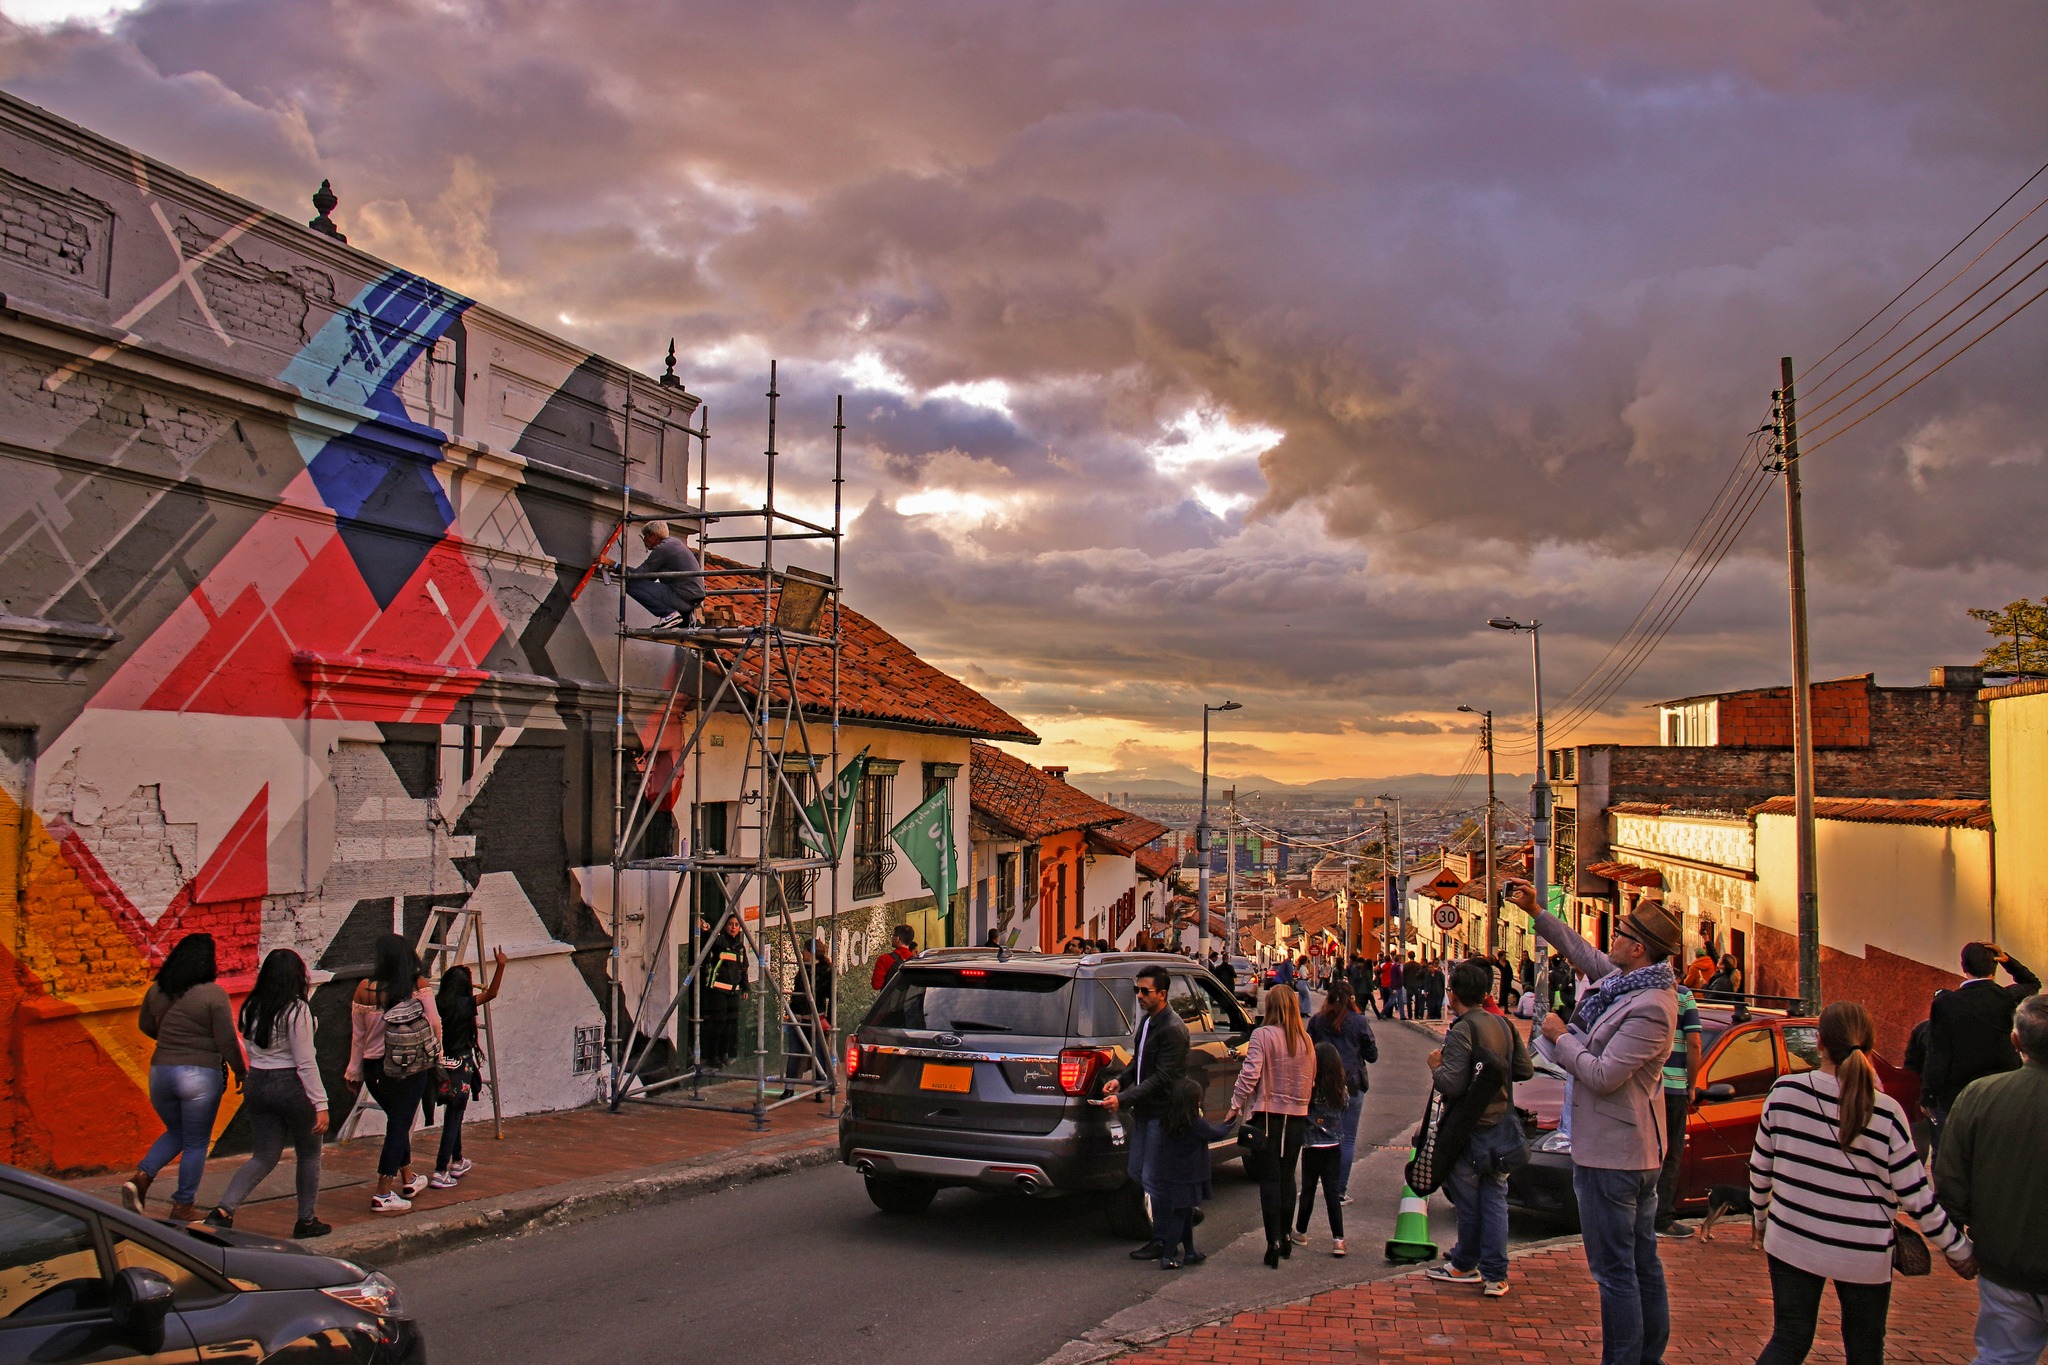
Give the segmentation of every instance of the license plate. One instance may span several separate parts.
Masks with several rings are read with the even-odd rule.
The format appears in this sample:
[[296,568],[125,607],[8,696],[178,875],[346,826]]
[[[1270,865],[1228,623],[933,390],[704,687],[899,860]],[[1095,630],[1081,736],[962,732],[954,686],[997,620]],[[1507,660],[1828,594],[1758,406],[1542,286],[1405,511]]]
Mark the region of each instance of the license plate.
[[926,1063],[922,1068],[920,1086],[925,1090],[966,1094],[971,1090],[973,1066]]

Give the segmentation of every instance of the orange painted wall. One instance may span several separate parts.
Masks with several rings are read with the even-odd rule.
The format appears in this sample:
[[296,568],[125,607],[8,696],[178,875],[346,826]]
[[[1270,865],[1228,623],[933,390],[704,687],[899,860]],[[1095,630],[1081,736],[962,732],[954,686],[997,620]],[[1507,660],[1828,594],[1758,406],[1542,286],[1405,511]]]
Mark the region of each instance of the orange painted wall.
[[[1051,953],[1060,951],[1066,940],[1079,931],[1081,912],[1081,879],[1084,875],[1085,839],[1080,832],[1064,832],[1043,839],[1040,844],[1040,874],[1038,916],[1040,931],[1040,951]],[[1063,930],[1061,923],[1059,890],[1061,869],[1065,872],[1066,899]]]

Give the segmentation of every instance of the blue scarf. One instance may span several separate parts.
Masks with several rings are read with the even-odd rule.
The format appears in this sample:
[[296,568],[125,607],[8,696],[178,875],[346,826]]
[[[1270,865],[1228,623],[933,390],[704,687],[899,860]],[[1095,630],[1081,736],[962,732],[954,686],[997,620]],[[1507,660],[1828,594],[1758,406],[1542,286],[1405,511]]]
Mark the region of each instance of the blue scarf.
[[1603,978],[1578,1002],[1571,1027],[1572,1032],[1582,1037],[1588,1037],[1601,1016],[1624,997],[1635,992],[1648,989],[1674,990],[1677,981],[1669,962],[1659,962],[1627,972],[1616,971]]

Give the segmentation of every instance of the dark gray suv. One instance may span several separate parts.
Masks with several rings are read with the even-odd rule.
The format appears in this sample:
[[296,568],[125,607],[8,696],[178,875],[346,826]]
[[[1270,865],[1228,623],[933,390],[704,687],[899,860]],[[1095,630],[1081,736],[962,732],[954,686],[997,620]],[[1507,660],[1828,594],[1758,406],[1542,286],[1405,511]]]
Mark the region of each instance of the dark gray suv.
[[[1077,1191],[1110,1191],[1110,1225],[1122,1235],[1146,1234],[1144,1198],[1126,1179],[1125,1132],[1117,1117],[1094,1103],[1106,1079],[1127,1063],[1138,1014],[1133,987],[1140,968],[1159,964],[1171,974],[1170,1004],[1190,1030],[1190,1073],[1205,1086],[1205,1113],[1219,1121],[1227,1108],[1253,1024],[1239,1003],[1202,966],[1173,954],[1126,952],[1057,956],[964,948],[931,950],[900,967],[845,1046],[849,1105],[840,1123],[841,1160],[861,1172],[874,1205],[890,1213],[922,1213],[940,1188],[959,1186],[1040,1196]],[[1236,1152],[1225,1142],[1214,1153],[1220,1161]]]

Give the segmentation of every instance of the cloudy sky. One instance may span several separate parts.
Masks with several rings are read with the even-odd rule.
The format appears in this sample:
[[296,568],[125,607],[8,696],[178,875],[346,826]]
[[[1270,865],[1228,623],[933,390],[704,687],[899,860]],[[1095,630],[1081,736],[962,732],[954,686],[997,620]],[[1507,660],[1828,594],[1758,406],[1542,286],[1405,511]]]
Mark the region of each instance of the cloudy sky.
[[[1243,702],[1218,728],[1217,771],[1287,779],[1456,770],[1472,740],[1458,703],[1498,709],[1506,749],[1529,712],[1527,645],[1483,625],[1490,614],[1541,618],[1553,712],[1624,633],[1705,512],[1767,408],[1780,354],[1813,360],[1837,344],[2048,159],[2048,11],[2035,0],[1923,6],[1887,0],[1393,0],[1373,5],[1206,0],[665,3],[649,0],[0,0],[0,86],[301,219],[310,187],[331,176],[351,242],[650,371],[673,334],[688,383],[711,401],[728,469],[757,449],[766,358],[779,357],[795,483],[825,494],[831,395],[846,394],[851,443],[849,577],[858,605],[1040,730],[1036,759],[1132,773],[1196,760],[1203,700]],[[2048,592],[2044,305],[1806,461],[1816,673],[1924,683],[1928,664],[1974,660],[1984,637],[1964,609]],[[1574,736],[1648,740],[1645,702],[1787,677],[1782,515],[1774,494],[1674,631]],[[1989,254],[1984,274],[2048,230],[2045,209]],[[1872,362],[1975,282],[1970,279],[1869,355]],[[1992,231],[2048,195],[2044,176]]]

